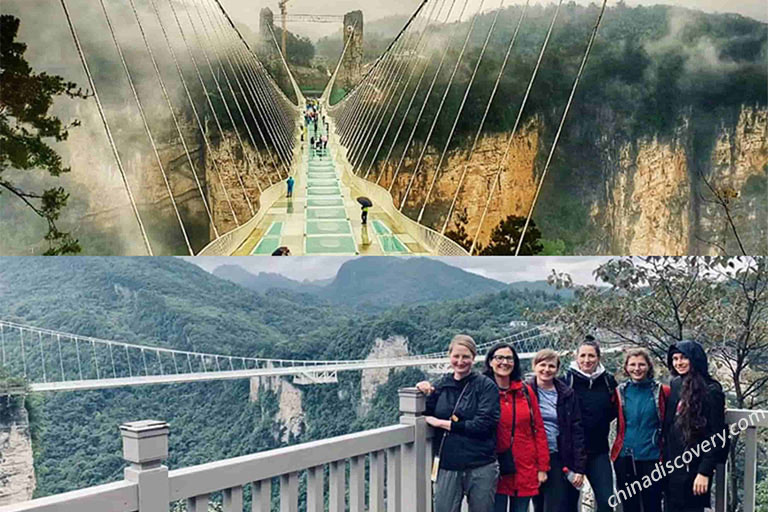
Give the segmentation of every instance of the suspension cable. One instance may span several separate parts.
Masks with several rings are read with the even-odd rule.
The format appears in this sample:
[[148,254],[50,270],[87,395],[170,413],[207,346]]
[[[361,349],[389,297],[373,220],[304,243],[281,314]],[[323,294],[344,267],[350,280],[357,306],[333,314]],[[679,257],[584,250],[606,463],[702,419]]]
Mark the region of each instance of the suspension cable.
[[104,126],[110,147],[115,158],[123,183],[131,205],[132,210],[137,221],[145,248],[148,254],[152,257],[153,253],[142,219],[139,212],[123,165],[118,152],[105,112],[97,91],[94,80],[89,68],[76,30],[73,23],[65,0],[60,0],[72,36],[81,62],[96,102],[100,117]]
[[[181,230],[190,255],[195,255],[191,246],[188,235],[173,195],[168,177],[161,159],[144,110],[142,105],[123,52],[116,35],[112,23],[105,6],[104,0],[99,0],[109,31],[116,48],[129,85],[136,104],[146,133],[153,151],[156,161],[161,172],[166,189]],[[139,28],[143,37],[144,34],[143,29],[139,23]],[[134,2],[130,0],[132,7]]]
[[[181,24],[179,17],[173,4],[175,0],[167,0],[170,8],[172,12],[186,49],[195,70],[198,79],[201,85],[206,102],[221,136],[223,141],[225,133],[219,119],[211,100],[211,95],[208,90],[186,36]],[[240,224],[222,177],[220,170],[216,161],[215,153],[200,119],[197,113],[197,109],[192,106],[203,137],[206,147],[211,155],[211,160],[215,169],[233,216],[235,223],[239,226]],[[190,104],[194,105],[190,95]]]
[[[366,172],[364,179],[367,179],[370,174],[377,157],[385,141],[393,122],[396,117],[405,95],[418,67],[418,58],[416,58],[410,69],[407,79],[402,89],[397,102],[393,110],[383,134],[379,139],[379,143]],[[419,40],[414,48],[417,56],[426,48],[426,41],[425,36],[429,29],[431,17],[433,11],[422,30]],[[447,0],[443,0],[435,16],[435,20],[439,19],[440,14]],[[382,173],[380,172],[376,182],[378,184]]]
[[529,81],[526,92],[522,101],[512,130],[508,138],[504,155],[499,162],[497,171],[493,180],[483,212],[469,252],[471,256],[475,247],[494,192],[510,150],[526,104],[535,79],[551,36],[563,0],[559,0],[557,7],[549,27],[530,80]]
[[[153,66],[171,115],[178,135],[181,141],[188,164],[192,172],[206,212],[216,237],[218,237],[218,232],[214,222],[213,217],[206,198],[193,161],[174,109],[172,103],[153,53],[147,39],[137,13],[133,0],[129,0],[141,32],[143,40],[152,61]],[[175,54],[170,46],[166,31],[155,5],[154,0],[150,1],[159,23],[167,45],[171,52],[172,57],[178,68]]]
[[425,140],[424,139],[422,150],[412,172],[409,182],[404,195],[400,202],[399,210],[402,211],[419,170],[430,141],[448,94],[452,86],[454,79],[462,60],[478,17],[484,4],[484,0],[481,0],[478,9],[473,17],[467,32],[464,43],[461,49],[453,70],[443,94],[437,111],[433,119],[432,124]]
[[460,192],[463,186],[465,176],[467,172],[471,158],[476,148],[483,128],[500,83],[500,81],[506,68],[510,55],[529,4],[530,0],[526,0],[514,32],[510,39],[504,59],[500,68],[493,88],[474,138],[471,148],[467,156],[459,182],[447,215],[441,231],[441,236],[444,236],[448,224],[451,217]]
[[581,62],[578,72],[571,90],[569,98],[563,113],[540,180],[524,226],[515,252],[515,256],[519,255],[525,235],[527,230],[551,162],[555,150],[558,142],[568,113],[571,105],[580,79],[584,69],[598,30],[600,22],[605,10],[607,0],[603,0],[601,9],[591,33],[586,50]]
[[501,0],[493,18],[471,76],[466,88],[457,113],[435,170],[434,176],[426,194],[425,199],[418,216],[417,222],[421,222],[428,201],[437,179],[459,120],[462,113],[479,68],[483,58],[493,31],[496,25],[505,0]]
[[[448,43],[444,50],[439,64],[436,70],[431,83],[428,89],[418,115],[414,123],[410,134],[394,174],[388,191],[391,192],[393,186],[406,157],[407,153],[426,107],[430,98],[433,89],[435,85],[450,48],[452,44]],[[460,14],[457,20],[461,20],[468,4],[468,0],[465,0]],[[402,203],[401,201],[400,208],[402,208]]]

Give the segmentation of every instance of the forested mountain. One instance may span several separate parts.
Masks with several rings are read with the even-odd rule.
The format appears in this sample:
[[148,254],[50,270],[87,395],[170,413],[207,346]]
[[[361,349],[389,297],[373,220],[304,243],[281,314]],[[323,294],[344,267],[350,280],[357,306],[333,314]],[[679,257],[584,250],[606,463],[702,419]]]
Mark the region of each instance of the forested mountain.
[[[212,272],[215,276],[231,281],[251,290],[263,293],[271,289],[282,289],[296,292],[312,294],[334,304],[358,307],[361,311],[382,311],[398,305],[424,303],[472,297],[506,289],[508,285],[502,282],[476,275],[434,259],[424,258],[397,258],[364,257],[344,262],[335,277],[327,282],[298,282],[277,274],[261,272],[255,275],[236,265],[222,265]],[[554,289],[544,290],[555,294]]]
[[[378,340],[403,335],[412,354],[444,350],[450,337],[459,332],[469,333],[480,342],[509,334],[508,321],[523,317],[524,310],[548,308],[563,300],[553,295],[507,290],[466,299],[413,306],[399,306],[374,316],[361,316],[348,308],[330,305],[311,295],[280,291],[262,295],[216,277],[183,260],[172,258],[82,258],[72,259],[0,258],[0,318],[103,338],[222,353],[315,359],[365,358]],[[34,451],[39,496],[121,479],[123,464],[117,427],[122,422],[144,419],[163,419],[171,424],[169,467],[176,468],[276,447],[287,437],[289,443],[321,438],[398,421],[396,388],[415,383],[423,375],[416,369],[391,374],[388,382],[377,390],[368,413],[357,415],[361,398],[360,373],[341,373],[337,384],[302,387],[304,428],[299,435],[285,435],[286,427],[274,418],[279,408],[276,394],[265,390],[256,402],[249,402],[249,384],[243,381],[139,387],[109,390],[47,394],[33,399],[33,421],[40,432]],[[401,271],[397,265],[377,267],[382,279]],[[344,286],[354,286],[355,274],[342,279]]]

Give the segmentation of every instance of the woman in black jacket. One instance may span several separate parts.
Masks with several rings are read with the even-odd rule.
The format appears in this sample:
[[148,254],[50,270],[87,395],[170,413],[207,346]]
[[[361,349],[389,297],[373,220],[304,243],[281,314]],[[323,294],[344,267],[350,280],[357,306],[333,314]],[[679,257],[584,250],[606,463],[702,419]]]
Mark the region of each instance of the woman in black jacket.
[[[609,512],[613,510],[609,501],[614,491],[613,472],[609,454],[609,435],[611,422],[617,417],[618,398],[616,392],[617,384],[613,375],[606,371],[600,361],[601,355],[599,343],[591,336],[587,336],[577,350],[576,361],[572,362],[566,377],[566,381],[576,394],[582,415],[587,457],[585,476],[589,482],[595,496],[596,512]],[[576,511],[580,493],[572,488],[568,488],[568,511]]]
[[[539,495],[534,498],[535,512],[561,512],[568,488],[572,487],[580,488],[583,484],[587,458],[580,408],[574,391],[556,376],[560,368],[560,359],[558,353],[550,349],[545,349],[538,352],[533,359],[534,378],[528,382],[537,396],[543,419],[550,453],[550,469],[546,483],[542,484]],[[572,473],[572,483],[566,478],[566,470]],[[551,415],[553,403],[555,416]]]
[[[711,505],[711,489],[714,471],[717,464],[724,461],[728,451],[725,418],[725,397],[721,385],[709,375],[707,357],[701,345],[694,341],[681,341],[669,347],[667,362],[673,377],[663,425],[663,448],[665,465],[674,467],[666,480],[665,499],[667,510],[678,512],[702,512]],[[703,449],[705,440],[710,445],[708,450]]]
[[472,371],[477,349],[473,339],[465,335],[456,335],[450,343],[448,352],[453,373],[440,378],[434,386],[425,381],[418,383],[417,388],[428,395],[425,414],[427,423],[434,428],[433,451],[436,455],[433,473],[437,470],[434,498],[434,512],[458,512],[463,498],[466,494],[470,512],[488,512],[493,510],[499,470],[496,458],[496,429],[500,414],[499,395],[496,383],[487,377]]

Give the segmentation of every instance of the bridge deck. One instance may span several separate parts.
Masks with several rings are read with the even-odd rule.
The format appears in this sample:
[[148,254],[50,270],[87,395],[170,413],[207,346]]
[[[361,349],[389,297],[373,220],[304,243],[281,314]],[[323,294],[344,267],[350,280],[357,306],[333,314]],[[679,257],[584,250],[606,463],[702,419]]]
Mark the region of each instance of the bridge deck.
[[[310,147],[309,141],[305,140],[298,172],[294,175],[295,183],[292,197],[286,197],[286,193],[271,206],[262,220],[234,253],[234,255],[269,255],[279,246],[287,246],[293,255],[376,255],[427,254],[426,250],[408,234],[402,231],[387,213],[375,205],[370,209],[367,226],[362,224],[360,206],[355,199],[363,193],[343,182],[341,174],[331,156],[331,148],[318,152]],[[316,132],[311,123],[307,128],[307,139]],[[320,122],[317,131],[318,136],[325,134],[325,129]]]

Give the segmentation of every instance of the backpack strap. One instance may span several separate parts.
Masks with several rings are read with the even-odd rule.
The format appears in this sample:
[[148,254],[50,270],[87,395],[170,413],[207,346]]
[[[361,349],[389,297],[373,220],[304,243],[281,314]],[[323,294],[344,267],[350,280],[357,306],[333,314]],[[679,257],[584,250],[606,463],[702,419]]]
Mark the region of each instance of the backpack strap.
[[534,436],[536,435],[537,431],[535,426],[534,415],[534,411],[532,405],[532,401],[530,395],[531,392],[529,386],[524,382],[522,388],[528,406],[530,422],[531,426],[531,430]]

